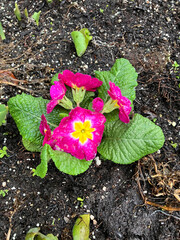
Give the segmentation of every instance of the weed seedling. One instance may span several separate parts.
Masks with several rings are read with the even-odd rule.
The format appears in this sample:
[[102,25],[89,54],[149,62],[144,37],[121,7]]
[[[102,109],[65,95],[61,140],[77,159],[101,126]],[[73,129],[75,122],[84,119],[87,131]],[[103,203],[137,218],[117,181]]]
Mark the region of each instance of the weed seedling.
[[6,39],[3,29],[1,22],[0,23],[0,36],[2,40],[5,40]]
[[37,26],[39,26],[39,20],[41,12],[41,11],[37,12],[34,12],[34,15],[33,13],[32,17],[35,21]]
[[5,197],[8,192],[8,190],[6,189],[4,190],[0,190],[0,196]]
[[21,21],[21,14],[16,0],[15,4],[14,13],[18,20],[19,21]]
[[7,153],[7,147],[5,146],[1,149],[0,150],[0,158],[3,158],[5,156],[9,157],[9,155]]

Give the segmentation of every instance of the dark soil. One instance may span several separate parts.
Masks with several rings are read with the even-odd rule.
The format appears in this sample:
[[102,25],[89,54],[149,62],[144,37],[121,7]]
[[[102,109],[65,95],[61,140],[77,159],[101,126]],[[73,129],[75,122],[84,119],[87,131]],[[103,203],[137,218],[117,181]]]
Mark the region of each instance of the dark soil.
[[[179,224],[180,216],[178,211],[167,211],[180,209],[180,203],[175,192],[179,187],[180,166],[179,123],[179,81],[180,71],[173,66],[175,61],[180,64],[180,25],[178,9],[178,1],[164,0],[115,0],[111,1],[93,0],[73,1],[67,0],[55,1],[48,5],[44,0],[19,0],[18,4],[22,13],[26,7],[30,15],[41,10],[40,21],[38,28],[32,20],[27,21],[23,15],[22,22],[18,22],[13,12],[14,6],[14,1],[0,0],[0,20],[5,31],[6,40],[0,42],[0,70],[9,70],[21,81],[17,82],[10,79],[0,79],[0,88],[1,102],[6,104],[10,97],[23,92],[49,99],[50,79],[56,73],[68,69],[74,72],[78,71],[87,74],[94,75],[94,70],[109,70],[117,58],[123,57],[129,60],[136,69],[139,74],[138,78],[137,97],[134,111],[155,121],[163,130],[166,140],[163,148],[156,153],[148,156],[133,164],[126,166],[113,163],[109,161],[103,161],[98,167],[95,160],[87,172],[75,177],[69,176],[58,171],[52,162],[49,166],[48,173],[44,179],[32,176],[31,169],[36,167],[41,161],[38,153],[27,152],[23,146],[19,132],[11,116],[7,116],[7,124],[0,127],[0,148],[7,145],[9,157],[6,156],[0,159],[0,190],[9,190],[5,197],[0,196],[0,239],[15,239],[19,240],[24,239],[28,230],[39,225],[43,234],[52,233],[63,240],[72,239],[71,230],[77,216],[82,213],[90,212],[91,216],[91,239],[106,240],[122,239],[135,240],[179,240]],[[73,30],[80,29],[87,26],[93,37],[85,53],[81,58],[77,57],[70,35]],[[76,197],[84,198],[84,203],[82,207]],[[172,144],[177,143],[176,147]]]

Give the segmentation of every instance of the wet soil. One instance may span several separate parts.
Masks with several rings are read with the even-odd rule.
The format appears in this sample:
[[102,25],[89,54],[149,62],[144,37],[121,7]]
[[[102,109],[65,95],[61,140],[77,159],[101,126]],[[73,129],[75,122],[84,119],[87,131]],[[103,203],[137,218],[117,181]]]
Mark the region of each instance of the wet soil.
[[[5,196],[0,195],[0,239],[15,239],[19,240],[24,239],[28,229],[39,226],[43,234],[52,233],[62,240],[72,239],[71,230],[76,218],[80,214],[89,212],[91,216],[91,239],[105,240],[173,240],[180,239],[179,231],[180,207],[178,196],[180,169],[179,162],[180,158],[179,131],[180,127],[179,100],[179,81],[180,71],[175,66],[175,62],[180,63],[180,27],[178,1],[165,0],[161,1],[157,0],[137,1],[120,0],[106,1],[96,0],[72,1],[68,0],[54,1],[48,5],[44,0],[33,1],[19,0],[18,4],[22,14],[22,20],[18,22],[13,12],[14,6],[14,1],[0,0],[0,20],[5,31],[6,39],[0,42],[0,69],[12,71],[18,81],[7,79],[0,79],[0,102],[6,104],[9,98],[24,92],[49,99],[50,79],[56,73],[68,69],[74,72],[78,71],[87,74],[94,75],[94,70],[109,70],[117,58],[124,57],[130,61],[138,73],[138,86],[136,90],[137,95],[134,111],[146,116],[162,128],[166,140],[163,148],[156,153],[150,155],[131,165],[118,165],[109,161],[102,161],[99,167],[94,160],[91,167],[84,173],[78,176],[72,177],[58,171],[53,163],[49,164],[48,172],[45,178],[33,177],[31,170],[37,166],[40,162],[39,154],[28,152],[23,146],[19,132],[11,116],[7,116],[7,124],[0,127],[0,148],[7,146],[9,155],[0,159],[0,190],[8,190]],[[81,58],[77,57],[70,33],[75,30],[79,30],[83,27],[88,27],[93,37],[85,53]],[[41,11],[39,27],[30,18],[35,11]],[[23,12],[26,7],[29,14],[29,20],[24,17]],[[83,207],[77,199],[79,197],[83,199]]]

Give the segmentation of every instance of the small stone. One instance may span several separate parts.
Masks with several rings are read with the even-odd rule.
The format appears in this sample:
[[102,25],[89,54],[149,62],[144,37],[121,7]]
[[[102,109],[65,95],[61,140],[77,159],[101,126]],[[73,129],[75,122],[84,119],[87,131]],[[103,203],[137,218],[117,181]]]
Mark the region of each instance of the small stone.
[[90,219],[93,220],[94,220],[94,216],[92,215],[90,215]]
[[173,128],[174,127],[176,126],[176,122],[173,121],[172,124]]
[[94,218],[93,223],[95,225],[97,225],[97,222]]
[[6,187],[6,182],[2,182],[2,187]]
[[68,217],[64,217],[64,220],[67,224],[69,222],[69,218]]
[[103,190],[104,191],[108,190],[107,189],[104,185]]

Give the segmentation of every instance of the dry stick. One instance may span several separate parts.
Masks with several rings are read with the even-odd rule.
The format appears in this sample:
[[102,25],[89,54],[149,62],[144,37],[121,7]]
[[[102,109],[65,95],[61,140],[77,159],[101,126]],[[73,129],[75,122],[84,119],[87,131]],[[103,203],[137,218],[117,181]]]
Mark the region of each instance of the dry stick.
[[139,189],[139,191],[144,202],[144,204],[146,204],[156,207],[160,208],[167,211],[180,211],[180,207],[173,207],[169,206],[169,207],[167,206],[158,204],[147,200],[148,199],[144,196],[140,182],[139,173],[140,172],[142,173],[140,165],[140,162],[138,162],[138,166],[137,177],[137,181]]
[[8,85],[15,86],[19,88],[24,91],[26,91],[32,93],[32,91],[33,90],[27,89],[21,86],[10,82],[4,81],[0,81],[0,83],[2,83]]
[[12,214],[9,219],[9,224],[10,224],[8,232],[6,236],[6,240],[10,240],[11,233],[12,229],[12,219],[18,208],[17,206],[12,213]]

